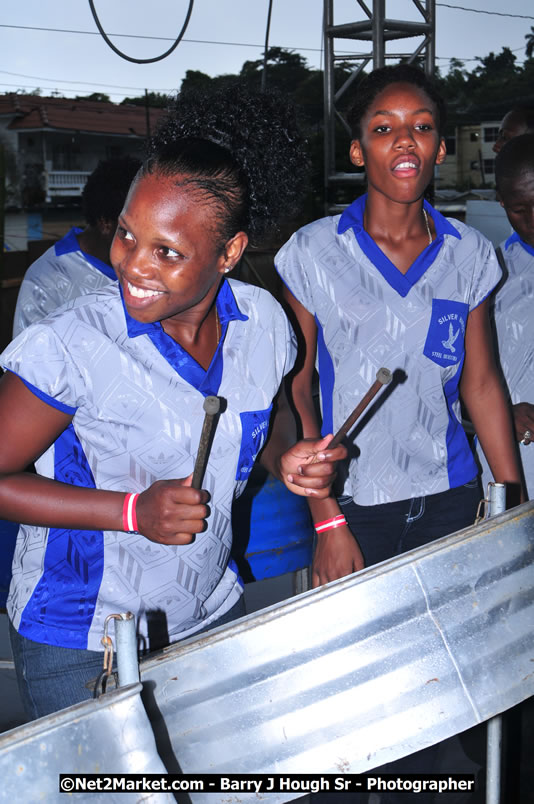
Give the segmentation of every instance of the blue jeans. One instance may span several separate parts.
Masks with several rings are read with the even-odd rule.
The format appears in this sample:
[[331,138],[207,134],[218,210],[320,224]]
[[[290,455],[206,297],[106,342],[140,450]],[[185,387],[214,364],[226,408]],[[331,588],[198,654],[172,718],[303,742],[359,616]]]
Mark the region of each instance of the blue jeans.
[[[93,697],[93,690],[85,685],[99,676],[103,668],[103,652],[68,648],[37,643],[19,634],[10,622],[10,637],[20,695],[28,720],[39,718]],[[196,633],[201,633],[245,615],[244,598],[242,594],[237,603],[218,620]]]
[[358,542],[367,567],[412,549],[429,543],[437,539],[473,524],[476,516],[478,505],[483,496],[479,480],[476,478],[465,485],[433,495],[373,506],[363,506],[355,504],[350,497],[340,497],[338,502],[351,530]]

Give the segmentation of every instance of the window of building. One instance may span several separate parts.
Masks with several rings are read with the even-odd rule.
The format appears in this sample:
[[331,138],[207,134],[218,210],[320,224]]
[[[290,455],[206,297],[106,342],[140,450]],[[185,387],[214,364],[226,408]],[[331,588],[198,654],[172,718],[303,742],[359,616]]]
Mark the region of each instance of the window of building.
[[483,161],[484,167],[484,171],[486,175],[493,175],[494,173],[494,159],[484,159]]
[[81,169],[80,164],[80,149],[77,144],[66,141],[62,143],[54,145],[52,151],[53,170],[66,171],[76,171]]
[[484,129],[484,142],[496,142],[498,138],[499,128],[497,127],[488,127]]

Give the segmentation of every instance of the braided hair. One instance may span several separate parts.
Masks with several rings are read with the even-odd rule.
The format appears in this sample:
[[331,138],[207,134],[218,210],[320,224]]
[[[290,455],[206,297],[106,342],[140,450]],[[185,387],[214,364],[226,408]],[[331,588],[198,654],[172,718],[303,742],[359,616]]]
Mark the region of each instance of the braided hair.
[[239,84],[214,89],[182,91],[174,98],[166,116],[160,124],[149,144],[143,171],[169,177],[181,175],[180,183],[194,186],[215,202],[214,209],[222,247],[238,231],[246,232],[251,242],[256,245],[275,233],[282,222],[298,212],[304,191],[309,165],[305,142],[298,128],[294,110],[281,94],[273,92],[254,92]]

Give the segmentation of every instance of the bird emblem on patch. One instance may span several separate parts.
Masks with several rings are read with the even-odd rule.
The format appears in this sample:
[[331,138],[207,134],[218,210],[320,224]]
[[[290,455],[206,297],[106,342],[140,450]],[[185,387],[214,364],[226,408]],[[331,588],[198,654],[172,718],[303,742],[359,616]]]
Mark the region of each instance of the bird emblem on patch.
[[463,359],[464,351],[464,342],[467,318],[469,313],[469,307],[467,303],[453,300],[433,298],[432,303],[432,309],[423,353],[432,361],[443,367],[460,365]]
[[449,323],[449,330],[448,339],[441,341],[444,348],[454,353],[457,349],[453,345],[457,339],[460,332],[459,328],[455,333],[452,323]]

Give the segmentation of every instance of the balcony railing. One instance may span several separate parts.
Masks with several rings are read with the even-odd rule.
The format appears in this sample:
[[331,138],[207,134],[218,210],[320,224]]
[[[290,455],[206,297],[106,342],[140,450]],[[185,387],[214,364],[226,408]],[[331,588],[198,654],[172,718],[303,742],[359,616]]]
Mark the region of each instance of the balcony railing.
[[91,171],[46,171],[46,200],[50,201],[57,197],[76,196],[81,196],[84,186]]

